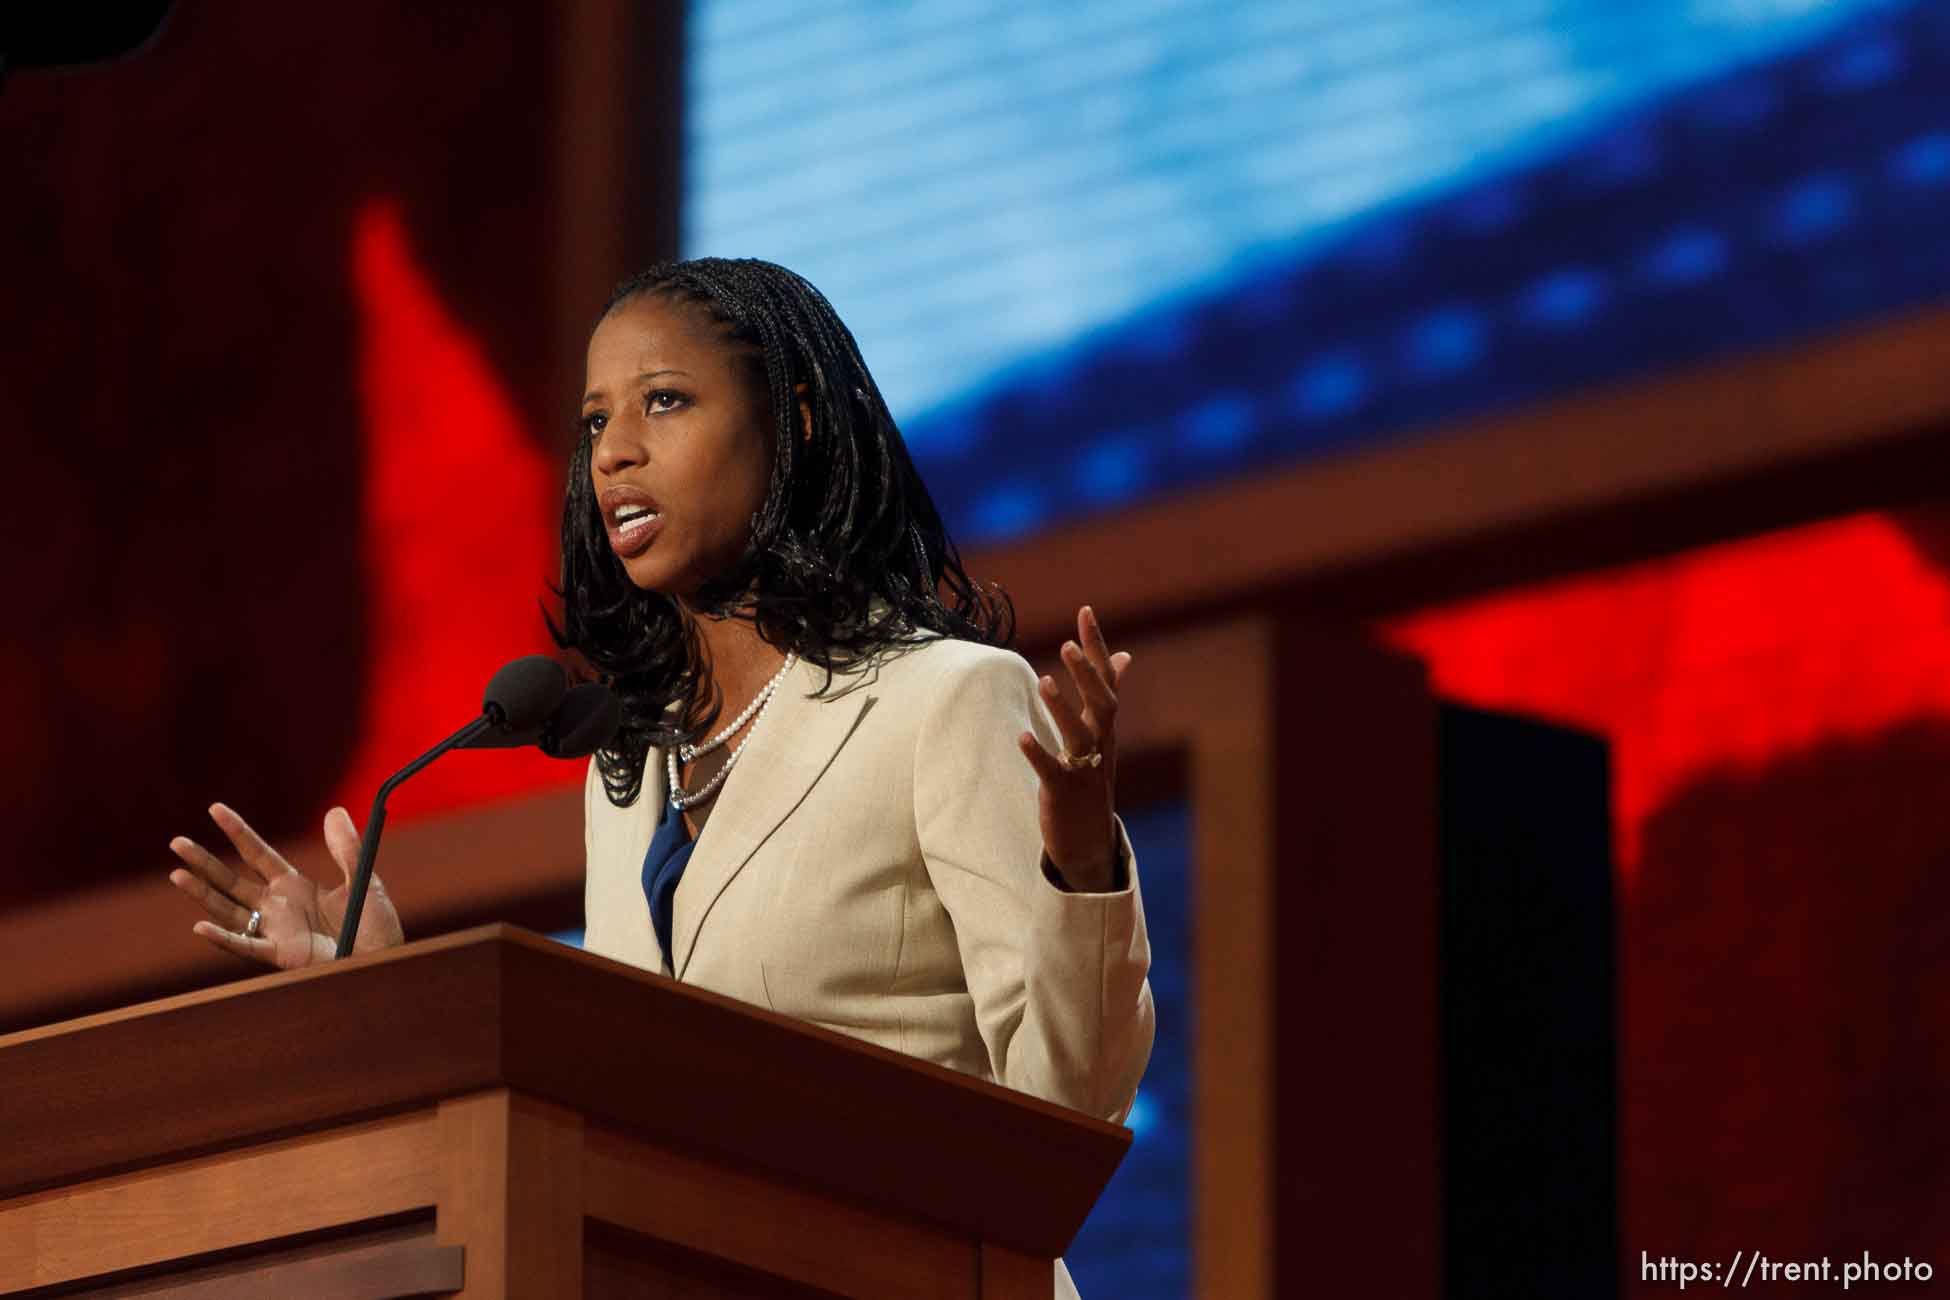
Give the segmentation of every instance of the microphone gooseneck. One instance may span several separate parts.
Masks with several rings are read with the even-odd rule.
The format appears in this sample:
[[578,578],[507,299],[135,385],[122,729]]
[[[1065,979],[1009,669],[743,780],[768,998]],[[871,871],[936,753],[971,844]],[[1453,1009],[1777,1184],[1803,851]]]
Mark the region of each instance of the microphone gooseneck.
[[485,691],[480,715],[388,778],[378,789],[361,838],[359,857],[348,890],[345,917],[336,945],[336,957],[343,958],[352,953],[384,826],[386,801],[394,789],[445,753],[466,746],[493,732],[541,734],[570,690],[567,675],[559,664],[545,656],[535,655],[513,660],[496,672]]

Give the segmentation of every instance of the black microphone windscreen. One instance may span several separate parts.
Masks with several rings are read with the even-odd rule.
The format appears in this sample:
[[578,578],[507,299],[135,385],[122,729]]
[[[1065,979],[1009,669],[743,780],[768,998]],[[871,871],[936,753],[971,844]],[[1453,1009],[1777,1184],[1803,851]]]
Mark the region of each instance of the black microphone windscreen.
[[566,672],[557,662],[545,656],[533,655],[511,661],[496,672],[483,694],[483,711],[495,716],[498,725],[510,732],[530,731],[544,726],[567,694],[569,682]]
[[584,757],[608,744],[620,726],[622,711],[620,699],[602,683],[587,682],[573,686],[565,696],[553,722],[541,738],[540,747],[555,758],[568,759]]

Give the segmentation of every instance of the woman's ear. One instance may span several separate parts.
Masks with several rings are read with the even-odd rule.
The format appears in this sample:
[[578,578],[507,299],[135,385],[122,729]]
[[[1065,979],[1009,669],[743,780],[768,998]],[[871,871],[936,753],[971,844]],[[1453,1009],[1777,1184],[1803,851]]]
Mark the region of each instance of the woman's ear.
[[797,405],[802,420],[803,436],[802,440],[809,443],[812,436],[812,414],[808,394],[808,385],[802,381],[794,385],[794,390],[798,397]]

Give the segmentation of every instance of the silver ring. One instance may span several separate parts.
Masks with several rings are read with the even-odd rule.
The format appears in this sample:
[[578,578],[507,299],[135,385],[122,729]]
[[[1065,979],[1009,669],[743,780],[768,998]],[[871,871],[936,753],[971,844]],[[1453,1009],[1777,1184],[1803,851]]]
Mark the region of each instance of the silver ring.
[[1094,750],[1086,754],[1073,755],[1066,750],[1058,754],[1059,761],[1065,770],[1073,771],[1085,768],[1095,768],[1101,765],[1103,758],[1101,751]]
[[244,929],[244,934],[248,937],[256,938],[260,934],[262,915],[260,911],[254,909],[251,913]]

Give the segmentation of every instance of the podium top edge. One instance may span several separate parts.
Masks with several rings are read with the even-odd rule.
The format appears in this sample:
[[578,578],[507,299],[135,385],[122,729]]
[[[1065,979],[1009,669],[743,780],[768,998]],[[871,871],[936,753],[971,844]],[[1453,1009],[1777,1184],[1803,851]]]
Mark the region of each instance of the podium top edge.
[[292,970],[281,970],[229,980],[203,988],[20,1030],[0,1036],[0,1052],[17,1045],[80,1032],[161,1013],[198,1006],[261,991],[329,977],[347,969],[388,964],[481,944],[510,943],[524,947],[574,954],[580,951],[514,924],[496,922],[434,936],[392,948]]
[[341,961],[251,978],[0,1037],[0,1200],[102,1175],[420,1108],[500,1088],[563,1106],[608,1129],[839,1191],[860,1201],[929,1205],[933,1220],[1043,1255],[1062,1252],[1131,1143],[1130,1131],[1084,1113],[499,923],[476,927]]

